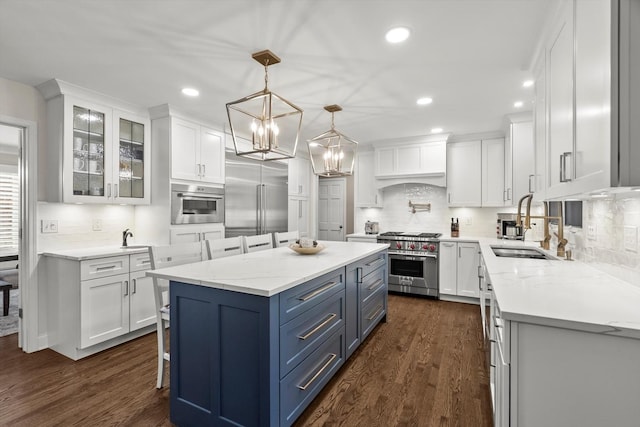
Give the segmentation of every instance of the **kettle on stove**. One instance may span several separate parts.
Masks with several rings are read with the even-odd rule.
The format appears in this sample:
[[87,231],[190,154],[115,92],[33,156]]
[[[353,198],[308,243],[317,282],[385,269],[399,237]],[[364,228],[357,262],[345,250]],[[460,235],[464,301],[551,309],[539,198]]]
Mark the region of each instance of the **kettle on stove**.
[[378,234],[379,232],[379,224],[378,222],[366,221],[365,226],[365,234]]

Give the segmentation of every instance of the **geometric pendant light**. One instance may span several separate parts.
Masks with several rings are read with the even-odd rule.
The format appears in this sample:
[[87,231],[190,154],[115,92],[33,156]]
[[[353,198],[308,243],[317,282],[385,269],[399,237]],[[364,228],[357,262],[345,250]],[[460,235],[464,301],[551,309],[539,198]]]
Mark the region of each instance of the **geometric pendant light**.
[[248,157],[259,160],[273,160],[286,159],[295,157],[302,120],[303,110],[268,89],[268,66],[280,63],[280,58],[268,50],[253,53],[251,57],[265,67],[265,85],[263,90],[226,104],[231,133],[235,149],[237,155]]
[[339,105],[329,105],[324,107],[325,110],[331,113],[331,129],[307,141],[310,156],[314,172],[317,176],[328,177],[349,176],[353,174],[355,159],[358,143],[335,129],[334,120],[334,113],[343,110]]

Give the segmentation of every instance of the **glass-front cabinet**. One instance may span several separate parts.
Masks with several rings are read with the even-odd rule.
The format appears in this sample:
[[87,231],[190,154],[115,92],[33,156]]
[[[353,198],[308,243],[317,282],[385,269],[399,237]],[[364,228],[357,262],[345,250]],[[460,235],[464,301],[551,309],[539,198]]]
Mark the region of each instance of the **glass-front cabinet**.
[[98,105],[71,97],[65,97],[64,146],[64,176],[62,193],[64,202],[81,203],[101,203],[146,204],[150,203],[150,187],[148,170],[149,156],[150,127],[148,118],[131,114],[105,106]]

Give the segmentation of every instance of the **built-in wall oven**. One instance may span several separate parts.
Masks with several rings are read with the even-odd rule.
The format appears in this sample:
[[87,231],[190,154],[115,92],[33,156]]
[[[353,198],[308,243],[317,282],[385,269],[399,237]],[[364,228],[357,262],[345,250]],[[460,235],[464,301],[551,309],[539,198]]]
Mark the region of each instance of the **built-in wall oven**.
[[387,232],[379,235],[377,239],[378,243],[385,243],[389,244],[388,256],[389,260],[389,270],[388,285],[389,291],[434,297],[439,298],[438,269],[439,233],[399,232]]
[[224,212],[224,188],[199,185],[171,184],[171,224],[186,224],[219,223],[224,222],[225,217]]

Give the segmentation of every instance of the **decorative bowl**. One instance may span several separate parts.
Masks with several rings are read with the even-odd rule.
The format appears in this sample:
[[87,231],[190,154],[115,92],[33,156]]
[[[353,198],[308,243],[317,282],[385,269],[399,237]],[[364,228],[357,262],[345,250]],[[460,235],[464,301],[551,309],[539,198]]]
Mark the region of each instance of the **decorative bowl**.
[[315,247],[301,247],[299,244],[295,243],[291,243],[288,247],[292,250],[299,254],[305,255],[309,255],[318,253],[324,249],[325,247],[321,244],[318,243]]

